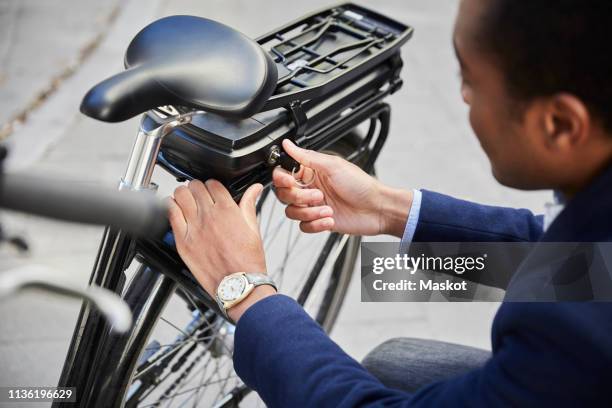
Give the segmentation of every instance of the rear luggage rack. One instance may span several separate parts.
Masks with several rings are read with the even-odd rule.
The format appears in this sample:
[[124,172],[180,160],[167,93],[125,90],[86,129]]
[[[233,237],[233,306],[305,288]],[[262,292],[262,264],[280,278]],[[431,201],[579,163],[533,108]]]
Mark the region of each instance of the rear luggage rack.
[[265,105],[263,111],[289,106],[293,102],[321,98],[331,93],[391,56],[412,36],[413,29],[376,13],[353,4],[348,3],[329,9],[325,9],[303,17],[257,39],[258,43],[273,57],[278,69],[279,77],[275,92]]
[[[224,183],[234,196],[254,182],[269,183],[270,169],[277,163],[270,160],[270,151],[279,150],[283,139],[288,138],[305,148],[320,150],[352,131],[363,122],[371,123],[364,141],[366,147],[372,140],[373,152],[379,152],[388,132],[390,109],[382,100],[402,86],[400,75],[403,66],[399,48],[411,38],[414,29],[367,9],[348,3],[311,13],[261,37],[256,40],[273,59],[278,69],[278,81],[274,92],[260,112],[246,119],[233,119],[207,112],[195,114],[191,122],[175,129],[164,138],[158,157],[158,164],[180,180],[216,178]],[[178,113],[188,113],[191,108],[176,106],[155,108],[149,118],[158,122]]]

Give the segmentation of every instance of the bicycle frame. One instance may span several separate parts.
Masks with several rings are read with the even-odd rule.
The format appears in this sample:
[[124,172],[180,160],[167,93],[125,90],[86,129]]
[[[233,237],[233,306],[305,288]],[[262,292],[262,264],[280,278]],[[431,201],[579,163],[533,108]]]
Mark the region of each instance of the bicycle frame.
[[[163,241],[136,240],[124,232],[113,228],[106,227],[89,283],[97,285],[119,294],[123,291],[125,282],[125,271],[136,256],[142,264],[135,279],[138,286],[124,294],[124,299],[132,306],[134,299],[148,299],[147,306],[139,310],[132,310],[135,324],[132,329],[140,334],[139,338],[130,344],[126,344],[129,335],[119,336],[112,333],[108,325],[95,310],[86,304],[82,306],[58,386],[77,387],[77,397],[82,406],[93,406],[89,401],[80,401],[83,390],[94,388],[99,396],[108,393],[124,392],[128,384],[117,383],[115,379],[127,377],[113,373],[131,373],[139,357],[137,351],[146,340],[155,322],[147,318],[152,309],[163,309],[164,302],[178,285],[200,303],[202,307],[217,310],[218,306],[205,292],[189,272],[173,247],[173,236],[169,233]],[[370,171],[386,140],[390,122],[390,106],[380,101],[401,87],[401,80],[395,77],[386,88],[380,89],[380,83],[373,84],[371,89],[362,91],[366,97],[347,114],[328,115],[319,123],[309,123],[310,132],[297,141],[304,148],[320,150],[340,139],[363,122],[370,121],[370,126],[362,144],[348,159],[352,159],[369,151],[369,156],[365,169]],[[190,114],[171,118],[161,124],[146,113],[141,122],[140,128],[119,188],[137,190],[155,190],[156,186],[150,182],[154,168],[157,163],[172,172],[157,159],[163,137],[177,127],[189,122]],[[271,166],[241,179],[241,185],[232,189],[238,197],[250,185],[256,182],[269,186],[271,182]],[[316,263],[299,298],[301,304],[305,301],[325,261]],[[126,351],[115,359],[106,358],[113,348],[101,350],[99,344],[117,344],[111,342],[123,342]],[[109,373],[104,383],[93,383],[94,371],[98,379],[105,378],[100,372]],[[111,368],[106,361],[120,361]],[[327,257],[330,251],[323,251],[320,257]],[[63,406],[59,401],[52,406]]]

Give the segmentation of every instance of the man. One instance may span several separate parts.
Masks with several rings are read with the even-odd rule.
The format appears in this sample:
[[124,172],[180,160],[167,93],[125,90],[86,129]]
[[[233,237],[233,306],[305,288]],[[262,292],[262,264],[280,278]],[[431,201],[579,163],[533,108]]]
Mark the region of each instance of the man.
[[[326,230],[358,235],[392,234],[408,241],[571,241],[598,242],[612,240],[612,89],[609,83],[612,64],[609,40],[612,20],[612,5],[607,0],[530,0],[462,0],[453,38],[461,69],[463,98],[470,107],[470,123],[491,163],[493,174],[501,184],[522,189],[554,189],[563,199],[563,211],[550,211],[545,220],[527,211],[478,205],[427,191],[390,189],[342,159],[298,148],[285,140],[283,148],[307,169],[316,169],[314,186],[299,189],[290,175],[277,168],[273,175],[278,197],[287,204],[286,216],[299,221],[302,231],[314,233]],[[234,363],[236,371],[249,386],[256,390],[267,404],[274,407],[323,406],[612,406],[612,395],[607,388],[612,384],[612,303],[503,303],[492,326],[492,353],[431,342],[395,341],[382,346],[365,360],[376,377],[342,351],[292,299],[277,294],[272,286],[263,284],[226,312],[236,323]],[[193,182],[176,190],[170,214],[179,253],[206,291],[213,295],[222,279],[233,272],[265,272],[266,267],[255,214],[255,202],[262,186],[251,186],[237,207],[221,183],[211,180],[205,183]]]

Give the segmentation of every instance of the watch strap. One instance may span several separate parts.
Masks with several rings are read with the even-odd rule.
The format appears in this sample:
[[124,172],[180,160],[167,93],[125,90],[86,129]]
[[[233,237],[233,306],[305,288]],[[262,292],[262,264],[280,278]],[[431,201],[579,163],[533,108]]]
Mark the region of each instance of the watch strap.
[[256,287],[262,285],[266,285],[266,284],[271,286],[276,290],[278,290],[276,285],[274,281],[267,275],[262,273],[245,273],[245,277],[246,277],[248,281]]

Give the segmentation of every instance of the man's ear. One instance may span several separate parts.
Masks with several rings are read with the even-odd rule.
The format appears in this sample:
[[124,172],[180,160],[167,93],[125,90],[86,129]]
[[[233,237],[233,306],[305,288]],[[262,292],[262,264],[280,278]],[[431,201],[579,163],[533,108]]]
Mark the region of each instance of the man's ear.
[[580,145],[586,142],[589,136],[591,124],[591,118],[587,107],[580,99],[573,95],[568,93],[558,93],[548,98],[547,102],[543,108],[544,120],[544,132],[548,146],[558,152],[567,152]]

